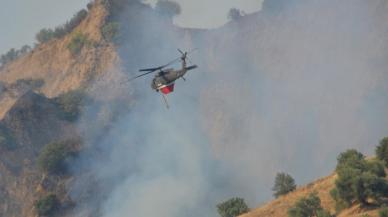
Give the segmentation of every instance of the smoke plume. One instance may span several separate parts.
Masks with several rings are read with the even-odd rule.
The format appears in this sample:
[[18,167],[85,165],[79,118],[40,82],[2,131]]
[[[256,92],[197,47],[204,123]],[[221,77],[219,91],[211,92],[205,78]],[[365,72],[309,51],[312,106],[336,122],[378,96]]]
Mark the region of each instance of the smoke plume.
[[[136,1],[130,2],[119,17],[122,27],[121,38],[125,39],[119,46],[123,69],[131,76],[140,68],[161,65],[177,57],[176,48],[187,49],[198,47],[200,51],[189,56],[200,68],[187,74],[187,82],[177,81],[175,94],[169,95],[171,110],[166,110],[159,94],[152,92],[149,85],[153,76],[136,80],[124,90],[130,93],[131,107],[118,115],[109,125],[109,130],[91,134],[89,138],[91,145],[99,148],[101,158],[90,157],[80,161],[92,166],[91,170],[106,190],[103,198],[99,198],[102,204],[100,211],[104,217],[129,216],[147,217],[156,215],[162,217],[187,216],[216,216],[215,204],[234,196],[244,197],[251,207],[270,199],[273,180],[276,173],[282,171],[292,174],[299,184],[304,184],[333,171],[338,153],[349,148],[355,148],[370,156],[380,139],[386,135],[388,130],[387,65],[387,27],[385,23],[387,4],[381,0],[313,1],[295,0],[290,4],[268,0],[262,11],[244,17],[215,30],[180,29],[172,25],[170,20],[162,19],[152,8]],[[124,91],[112,86],[113,92],[120,96]],[[104,133],[97,140],[94,135]],[[121,100],[113,105],[120,106]]]

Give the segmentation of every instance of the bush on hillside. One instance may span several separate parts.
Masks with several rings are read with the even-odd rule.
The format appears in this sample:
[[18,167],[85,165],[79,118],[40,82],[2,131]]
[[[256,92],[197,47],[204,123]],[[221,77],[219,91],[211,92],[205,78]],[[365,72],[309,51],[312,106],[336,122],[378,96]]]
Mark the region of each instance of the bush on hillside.
[[43,79],[19,79],[14,83],[11,85],[14,86],[19,87],[24,88],[22,87],[33,90],[37,90],[41,88],[44,84],[45,83]]
[[352,168],[361,170],[365,170],[366,166],[366,163],[365,156],[361,153],[356,150],[352,149],[351,149],[342,153],[338,156],[337,161],[336,172],[338,172],[342,169],[345,168]]
[[240,10],[235,8],[231,8],[228,13],[227,18],[232,21],[236,21],[240,19],[242,16],[243,18],[244,12]]
[[10,132],[6,129],[0,126],[0,148],[5,148],[7,150],[11,150],[15,148],[16,147],[16,143],[13,137]]
[[249,209],[247,205],[244,200],[245,199],[239,198],[233,198],[217,205],[217,210],[220,216],[223,217],[235,217],[249,211]]
[[388,196],[388,183],[384,178],[386,174],[380,161],[366,161],[363,155],[355,150],[349,150],[340,154],[338,158],[338,162],[336,170],[338,175],[338,177],[335,183],[337,187],[332,192],[332,196],[337,204],[337,208],[349,206],[355,202],[360,203],[363,205],[368,205],[369,201],[372,200],[377,203],[380,203],[381,199]]
[[71,156],[72,152],[71,147],[71,141],[66,141],[62,142],[56,142],[48,144],[43,148],[37,160],[38,167],[43,171],[47,173],[54,174],[62,174],[66,172],[66,159]]
[[53,39],[54,39],[54,31],[52,29],[48,28],[43,28],[45,29],[41,29],[36,35],[36,40],[40,43],[45,43]]
[[87,36],[81,33],[75,33],[67,47],[72,54],[75,55],[79,54],[81,52],[82,48],[88,45],[90,45],[90,41],[88,40]]
[[388,166],[388,137],[386,137],[382,139],[376,149],[376,154],[377,158],[385,163],[385,166]]
[[106,41],[116,41],[118,37],[119,31],[119,23],[115,22],[108,22],[103,26],[101,31],[103,36]]
[[289,174],[283,173],[279,173],[276,175],[274,187],[271,189],[274,191],[274,195],[276,198],[283,195],[287,194],[290,192],[295,190],[296,188],[295,182],[293,178]]
[[379,177],[386,177],[385,168],[384,163],[382,161],[378,160],[372,160],[367,162],[367,170]]
[[172,18],[180,14],[181,12],[181,8],[179,4],[173,1],[165,0],[159,0],[156,4],[155,9],[157,12],[163,16],[170,18]]
[[388,217],[388,208],[384,208],[380,210],[379,213],[379,217]]
[[40,43],[44,43],[56,38],[61,38],[67,34],[72,32],[87,16],[88,12],[84,9],[83,9],[78,12],[68,21],[63,25],[57,26],[54,30],[50,28],[45,28],[39,31],[36,35],[36,40]]
[[329,212],[324,210],[321,206],[321,201],[317,194],[313,193],[308,196],[309,197],[304,197],[300,199],[295,203],[293,207],[291,207],[288,211],[288,216],[293,217],[309,217],[313,216],[322,217],[331,216]]
[[73,31],[87,16],[88,13],[87,10],[83,9],[79,11],[64,25],[65,31],[65,32],[69,33]]
[[27,45],[24,45],[23,47],[18,50],[13,48],[11,49],[6,53],[0,56],[0,66],[2,66],[15,60],[21,56],[31,51],[31,47]]
[[75,121],[78,119],[82,112],[86,104],[89,99],[84,91],[80,89],[76,89],[62,94],[55,98],[54,99],[55,103],[58,105],[62,112],[61,111],[61,116],[66,120],[71,121]]
[[58,209],[60,205],[60,203],[56,195],[54,194],[50,194],[42,198],[35,202],[35,209],[36,209],[39,216],[52,216]]

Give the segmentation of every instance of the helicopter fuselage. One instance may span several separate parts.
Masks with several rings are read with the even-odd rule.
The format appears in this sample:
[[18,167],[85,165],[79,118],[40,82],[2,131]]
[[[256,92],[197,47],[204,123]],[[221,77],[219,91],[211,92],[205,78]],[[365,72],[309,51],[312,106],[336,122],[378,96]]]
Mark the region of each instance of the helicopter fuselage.
[[169,69],[162,70],[157,73],[154,78],[151,85],[152,89],[157,90],[155,91],[160,91],[164,94],[168,94],[174,91],[174,87],[176,79],[183,78],[184,80],[183,76],[190,70],[197,68],[197,67],[198,66],[194,65],[193,66],[185,67],[179,70]]

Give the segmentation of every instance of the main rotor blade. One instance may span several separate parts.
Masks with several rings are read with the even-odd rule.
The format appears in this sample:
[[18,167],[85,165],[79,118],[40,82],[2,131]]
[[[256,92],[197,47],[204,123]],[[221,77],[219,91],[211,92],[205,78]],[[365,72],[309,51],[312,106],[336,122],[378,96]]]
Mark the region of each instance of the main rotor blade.
[[157,68],[153,68],[141,69],[138,71],[143,72],[155,71],[161,69],[161,67],[155,67]]
[[132,81],[136,79],[152,73],[158,70],[153,70],[155,71],[150,71],[146,73],[133,77],[125,81],[121,82],[121,84],[127,83]]
[[[143,69],[139,70],[141,72],[149,72],[151,73],[155,71],[160,70],[166,67],[171,65],[180,60],[181,60],[181,57],[179,57],[175,59],[166,64],[159,67]],[[186,52],[186,55],[187,55],[199,49],[197,48],[195,48],[188,52]],[[178,49],[179,52],[183,55],[185,55],[185,54],[182,50]],[[191,62],[189,59],[188,61],[191,63]]]

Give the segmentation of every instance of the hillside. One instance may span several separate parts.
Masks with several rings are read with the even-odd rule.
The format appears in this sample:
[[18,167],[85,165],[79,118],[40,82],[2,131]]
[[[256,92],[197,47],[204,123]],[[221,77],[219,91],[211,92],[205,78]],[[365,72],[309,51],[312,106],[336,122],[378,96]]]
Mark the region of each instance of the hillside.
[[[387,72],[386,25],[387,3],[383,0],[374,0],[372,5],[360,0],[353,4],[352,0],[337,6],[337,1],[316,1],[278,11],[272,8],[236,18],[220,28],[210,30],[181,28],[173,24],[173,16],[136,0],[95,0],[88,8],[87,15],[71,32],[38,45],[30,52],[0,68],[0,217],[38,217],[37,202],[53,194],[57,200],[50,217],[104,217],[143,216],[178,217],[215,216],[215,204],[228,196],[241,195],[252,204],[269,199],[273,172],[289,170],[305,183],[330,171],[339,152],[351,148],[371,151],[369,145],[386,134],[388,123],[386,92]],[[187,76],[187,82],[177,81],[176,92],[171,95],[172,110],[166,110],[159,96],[149,86],[153,76],[127,83],[128,78],[138,73],[139,68],[162,65],[179,56],[177,49],[199,48],[196,53],[190,53],[190,60],[200,68]],[[287,217],[287,210],[300,198],[317,191],[325,209],[336,212],[330,194],[337,176],[333,174],[302,187],[287,195],[262,205],[241,217]],[[360,217],[364,214],[377,217],[377,210],[354,206],[339,213],[337,217]],[[45,169],[38,163],[41,155],[53,152],[54,160],[60,159],[59,173]],[[107,27],[117,27],[117,37],[109,39],[103,33]],[[85,43],[74,53],[70,48],[75,38]],[[61,144],[59,156],[47,146]],[[327,16],[328,11],[334,16]]]
[[[103,4],[99,3],[94,5],[90,10],[87,17],[70,33],[59,39],[55,39],[47,43],[41,44],[30,52],[0,69],[0,81],[10,85],[21,79],[43,80],[44,84],[39,90],[48,97],[54,97],[65,92],[82,87],[86,87],[96,78],[107,72],[113,72],[118,61],[116,50],[113,44],[105,41],[101,34],[101,29],[105,22],[106,16],[109,14]],[[75,34],[84,34],[90,43],[90,45],[84,47],[79,54],[74,55],[69,51],[68,46]],[[1,107],[0,110],[0,119],[15,101],[18,96],[12,97],[6,96],[0,98]],[[8,93],[2,93],[1,91],[0,95],[5,95]]]
[[[321,200],[321,204],[324,209],[330,210],[331,213],[335,213],[335,203],[330,195],[330,191],[335,187],[336,173],[329,176],[322,178],[307,185],[299,187],[294,191],[284,196],[282,196],[272,201],[262,205],[250,211],[249,213],[241,215],[240,217],[288,217],[287,211],[291,207],[297,202],[300,198],[305,197],[312,193],[317,192]],[[371,217],[378,217],[378,212],[379,208],[361,208],[358,204],[351,207],[343,210],[336,217],[361,217],[367,214]]]

